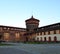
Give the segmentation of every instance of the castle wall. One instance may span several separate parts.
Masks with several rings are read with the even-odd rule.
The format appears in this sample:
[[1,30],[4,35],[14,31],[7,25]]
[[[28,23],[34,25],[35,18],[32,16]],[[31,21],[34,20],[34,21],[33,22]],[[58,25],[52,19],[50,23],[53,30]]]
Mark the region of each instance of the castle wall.
[[[48,31],[44,32],[40,33],[42,32],[37,33],[36,36],[35,40],[38,41],[36,40],[41,41],[50,41],[48,40],[53,41],[55,41],[54,39],[56,38],[56,41],[59,41],[60,41],[60,30],[51,30],[53,31]],[[49,34],[49,32],[50,32],[50,33]],[[45,33],[45,34],[44,35],[44,33]]]
[[[51,41],[54,41],[54,37],[58,38],[57,39],[56,41],[60,41],[60,34],[51,34],[49,35],[44,35],[36,36],[35,39],[37,41],[45,41],[44,39],[46,36],[46,41],[50,41],[49,40],[49,37],[51,37]],[[41,39],[42,37],[42,40]]]
[[23,31],[25,30],[23,29],[14,28],[13,26],[13,28],[2,26],[4,27],[0,27],[0,36],[1,36],[0,40],[5,41],[11,42],[15,42],[24,41],[24,38],[23,37],[26,32],[27,31]]

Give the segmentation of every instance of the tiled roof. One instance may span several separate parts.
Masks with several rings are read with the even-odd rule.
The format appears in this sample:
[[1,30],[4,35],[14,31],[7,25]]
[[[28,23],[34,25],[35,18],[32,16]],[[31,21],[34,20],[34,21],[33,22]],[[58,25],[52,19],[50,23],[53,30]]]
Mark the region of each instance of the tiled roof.
[[11,28],[21,29],[25,29],[27,28],[23,28],[11,26],[0,25],[0,27],[4,27]]
[[31,18],[26,20],[25,22],[33,20],[38,21],[40,20],[36,19],[32,16]]

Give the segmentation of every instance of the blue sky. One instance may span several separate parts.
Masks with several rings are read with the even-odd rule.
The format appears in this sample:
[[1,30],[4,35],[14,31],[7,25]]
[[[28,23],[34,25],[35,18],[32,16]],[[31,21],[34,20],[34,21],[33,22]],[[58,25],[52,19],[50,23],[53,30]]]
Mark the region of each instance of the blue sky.
[[17,27],[23,27],[24,29],[25,25],[25,20],[28,19],[33,15],[34,17],[35,18],[40,20],[40,22],[39,26],[43,26],[56,23],[60,22],[60,0],[0,0],[0,25],[14,26]]

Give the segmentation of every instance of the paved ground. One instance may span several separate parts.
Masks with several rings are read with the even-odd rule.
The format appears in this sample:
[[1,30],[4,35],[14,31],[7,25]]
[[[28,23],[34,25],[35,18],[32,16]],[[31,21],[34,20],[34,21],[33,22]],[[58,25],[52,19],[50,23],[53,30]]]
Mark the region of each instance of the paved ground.
[[19,43],[18,45],[16,42],[15,46],[0,46],[0,54],[60,54],[60,44],[23,44]]
[[33,54],[28,52],[27,52],[23,50],[19,49],[16,48],[11,46],[12,47],[7,46],[9,47],[4,46],[2,47],[0,47],[0,54]]

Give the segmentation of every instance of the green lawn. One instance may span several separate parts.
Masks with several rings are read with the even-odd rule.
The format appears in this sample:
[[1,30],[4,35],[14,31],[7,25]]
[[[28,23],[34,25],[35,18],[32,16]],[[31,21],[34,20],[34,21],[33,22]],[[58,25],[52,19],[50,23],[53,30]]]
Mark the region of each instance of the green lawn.
[[60,43],[60,42],[23,42],[26,44],[53,44]]
[[0,46],[14,46],[12,44],[8,44],[0,43]]

